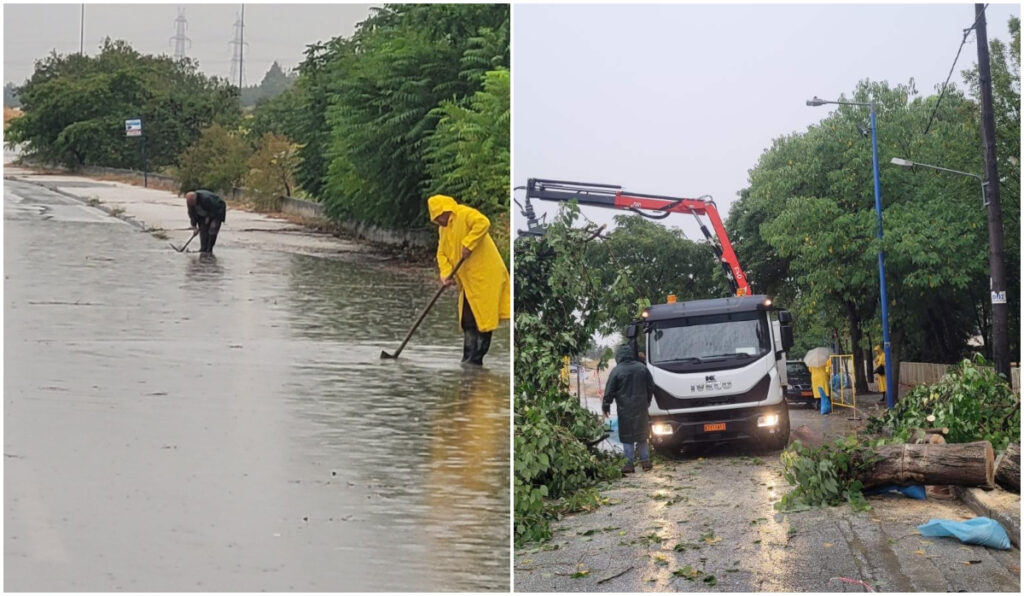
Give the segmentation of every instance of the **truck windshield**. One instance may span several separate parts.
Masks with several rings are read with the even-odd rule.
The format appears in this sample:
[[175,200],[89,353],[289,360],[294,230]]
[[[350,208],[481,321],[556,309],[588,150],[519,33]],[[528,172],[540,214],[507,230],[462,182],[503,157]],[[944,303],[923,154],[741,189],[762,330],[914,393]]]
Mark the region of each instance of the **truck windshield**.
[[699,364],[729,361],[739,364],[743,361],[755,359],[769,352],[771,345],[766,316],[760,310],[741,313],[688,317],[665,321],[653,322],[649,337],[649,350],[648,359],[651,364]]

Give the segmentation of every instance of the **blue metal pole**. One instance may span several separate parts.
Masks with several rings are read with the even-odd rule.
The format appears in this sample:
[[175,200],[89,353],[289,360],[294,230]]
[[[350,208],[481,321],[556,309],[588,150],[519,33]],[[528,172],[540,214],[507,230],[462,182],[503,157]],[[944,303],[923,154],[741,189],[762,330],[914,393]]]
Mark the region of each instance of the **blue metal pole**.
[[880,288],[883,345],[885,360],[886,396],[886,407],[891,410],[894,406],[894,395],[891,348],[888,319],[888,303],[885,270],[885,259],[884,250],[881,245],[883,233],[881,194],[877,138],[875,105],[873,99],[870,103],[870,114],[872,138],[872,148],[875,204],[878,223],[877,236],[880,243],[878,257]]

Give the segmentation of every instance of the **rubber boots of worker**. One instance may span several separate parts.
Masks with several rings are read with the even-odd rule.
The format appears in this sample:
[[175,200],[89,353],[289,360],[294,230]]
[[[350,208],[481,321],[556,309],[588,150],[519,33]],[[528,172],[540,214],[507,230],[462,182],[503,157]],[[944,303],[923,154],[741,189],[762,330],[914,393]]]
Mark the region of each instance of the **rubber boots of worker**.
[[632,461],[627,461],[627,463],[622,467],[621,471],[623,474],[627,474],[634,473],[635,469]]
[[464,349],[462,361],[464,363],[476,365],[482,365],[483,358],[489,350],[491,340],[492,332],[480,332],[477,327],[474,315],[468,301],[464,299],[462,315],[462,325],[464,332]]
[[210,224],[208,232],[209,240],[207,252],[212,253],[217,240],[218,232],[219,234],[220,222],[218,221],[214,221]]

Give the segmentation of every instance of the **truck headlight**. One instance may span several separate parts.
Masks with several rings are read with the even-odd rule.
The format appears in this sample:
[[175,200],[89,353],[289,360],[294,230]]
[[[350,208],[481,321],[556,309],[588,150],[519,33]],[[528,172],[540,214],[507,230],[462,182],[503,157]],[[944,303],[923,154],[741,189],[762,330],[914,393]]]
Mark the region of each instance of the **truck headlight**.
[[778,425],[779,421],[779,414],[769,414],[767,415],[762,415],[758,417],[757,422],[757,427],[770,427]]
[[651,426],[653,435],[670,435],[674,433],[673,429],[671,425],[664,423],[656,423]]

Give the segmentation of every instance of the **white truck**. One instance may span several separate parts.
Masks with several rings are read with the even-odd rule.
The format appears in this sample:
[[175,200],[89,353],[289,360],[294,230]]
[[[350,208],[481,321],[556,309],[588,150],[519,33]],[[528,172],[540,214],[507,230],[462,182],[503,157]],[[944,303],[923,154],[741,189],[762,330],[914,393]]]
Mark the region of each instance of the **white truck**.
[[[752,439],[769,448],[782,448],[789,440],[789,415],[784,393],[786,383],[786,352],[793,344],[790,312],[775,307],[767,296],[753,294],[739,263],[713,200],[701,198],[685,198],[627,192],[621,186],[529,178],[525,212],[531,234],[541,233],[529,200],[575,201],[580,205],[625,210],[653,219],[662,219],[673,213],[694,214],[734,290],[736,296],[683,302],[671,301],[644,309],[643,319],[630,325],[626,334],[637,353],[644,352],[656,387],[650,410],[653,446],[665,450],[675,450],[688,443]],[[717,237],[706,228],[700,216],[708,216]]]
[[786,351],[792,344],[791,317],[787,310],[775,310],[766,295],[753,295],[653,305],[644,310],[642,321],[629,326],[627,334],[639,352],[645,352],[647,365],[655,382],[654,398],[650,407],[652,446],[662,451],[675,451],[687,444],[733,440],[753,440],[770,450],[785,447],[789,437],[789,415],[784,393],[786,382]]

